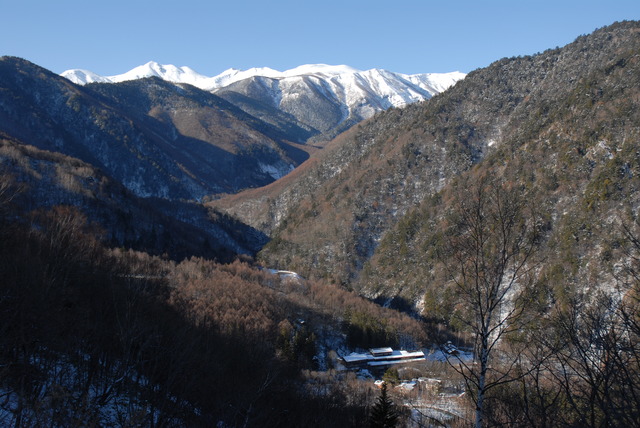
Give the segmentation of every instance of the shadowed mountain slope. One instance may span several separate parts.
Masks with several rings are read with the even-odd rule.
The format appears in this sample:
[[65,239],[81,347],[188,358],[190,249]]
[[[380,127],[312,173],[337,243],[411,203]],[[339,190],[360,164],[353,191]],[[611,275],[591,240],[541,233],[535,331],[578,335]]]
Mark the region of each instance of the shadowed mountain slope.
[[250,116],[218,97],[187,85],[179,86],[154,78],[116,84],[98,84],[82,87],[24,60],[4,56],[0,62],[0,129],[9,135],[45,150],[57,151],[90,163],[120,182],[137,195],[175,199],[199,199],[212,193],[235,192],[244,188],[262,186],[282,176],[307,157],[305,152],[287,143],[276,129]]
[[9,137],[0,132],[0,183],[17,194],[11,199],[14,210],[21,214],[21,222],[29,222],[32,212],[50,208],[57,205],[74,206],[81,210],[91,222],[101,228],[101,238],[109,245],[146,251],[151,254],[164,254],[174,259],[181,259],[195,254],[222,261],[231,261],[239,254],[254,255],[266,241],[264,235],[215,210],[205,209],[201,204],[185,201],[166,201],[156,198],[139,198],[123,186],[92,165],[75,158],[58,153],[42,150]]

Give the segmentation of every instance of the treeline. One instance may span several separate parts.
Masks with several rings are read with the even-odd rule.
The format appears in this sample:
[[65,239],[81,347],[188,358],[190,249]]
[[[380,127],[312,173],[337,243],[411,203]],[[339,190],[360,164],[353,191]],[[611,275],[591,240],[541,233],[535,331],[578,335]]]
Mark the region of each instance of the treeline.
[[[321,330],[339,328],[347,310],[373,314],[380,311],[409,337],[415,331],[417,342],[422,334],[412,321],[401,327],[402,316],[376,308],[373,304],[338,288],[306,283],[295,284],[239,261],[224,266],[198,257],[178,262],[128,250],[106,248],[100,240],[101,230],[75,208],[60,206],[20,216],[10,206],[17,187],[4,175],[0,189],[0,379],[0,424],[20,427],[59,426],[355,426],[366,417],[373,396],[354,383],[325,379],[322,390],[304,387],[310,369],[317,367],[313,353]],[[304,330],[296,320],[305,319]]]

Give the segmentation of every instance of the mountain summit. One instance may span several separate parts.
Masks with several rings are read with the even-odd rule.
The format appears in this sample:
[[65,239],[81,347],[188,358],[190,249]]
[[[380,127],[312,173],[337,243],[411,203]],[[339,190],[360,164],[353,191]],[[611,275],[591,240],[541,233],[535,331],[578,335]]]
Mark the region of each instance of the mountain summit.
[[391,72],[383,69],[360,70],[344,65],[309,64],[281,72],[270,68],[252,68],[248,70],[229,69],[214,77],[207,77],[186,66],[162,65],[152,61],[121,74],[105,77],[86,70],[67,70],[61,74],[76,84],[101,83],[116,83],[148,77],[158,77],[166,81],[179,84],[189,84],[218,95],[250,114],[280,128],[293,130],[292,141],[305,142],[310,138],[322,134],[321,139],[327,140],[360,121],[369,118],[378,112],[393,107],[401,107],[430,98],[434,95],[443,91],[465,77],[462,72],[417,74],[411,75]]

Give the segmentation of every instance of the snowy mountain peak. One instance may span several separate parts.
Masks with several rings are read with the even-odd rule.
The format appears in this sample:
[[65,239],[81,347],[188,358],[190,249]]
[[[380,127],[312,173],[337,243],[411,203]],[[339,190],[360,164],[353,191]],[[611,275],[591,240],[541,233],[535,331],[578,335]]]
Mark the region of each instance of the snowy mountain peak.
[[87,70],[79,69],[73,69],[65,71],[61,75],[77,84],[84,84],[96,82],[114,83],[154,76],[175,83],[187,83],[208,91],[212,91],[251,77],[264,77],[278,79],[302,76],[314,76],[322,78],[333,78],[343,76],[364,76],[365,80],[374,79],[390,79],[403,80],[417,86],[431,86],[428,90],[431,94],[443,91],[457,81],[463,79],[465,74],[460,72],[444,73],[431,73],[407,75],[380,69],[373,69],[364,71],[345,65],[309,64],[296,67],[282,72],[268,67],[260,67],[243,70],[232,68],[228,69],[216,76],[210,77],[201,74],[186,66],[179,67],[169,64],[160,64],[154,61],[150,61],[125,73],[111,76],[102,76]]
[[109,78],[101,76],[88,70],[78,69],[71,70],[67,70],[60,75],[75,83],[81,85],[97,82],[100,83],[110,83],[111,81]]
[[339,75],[360,73],[362,71],[346,65],[337,65],[337,66],[322,64],[309,64],[299,66],[281,73],[282,77],[288,77],[306,75],[317,75],[332,76]]
[[155,76],[167,81],[179,83],[187,83],[196,86],[200,86],[203,82],[208,80],[209,78],[196,72],[187,66],[179,67],[172,65],[164,65],[151,61],[135,68],[126,73],[107,77],[113,83]]
[[200,74],[189,67],[185,66],[179,67],[172,65],[165,65],[150,61],[145,64],[134,68],[126,73],[110,76],[101,76],[88,70],[74,69],[65,71],[61,75],[77,84],[84,84],[96,82],[103,83],[115,83],[149,77],[158,77],[164,80],[179,83],[187,83],[199,87],[203,86],[208,82],[210,78]]
[[[269,105],[296,118],[306,129],[321,133],[343,129],[380,111],[393,107],[401,107],[424,100],[443,91],[466,76],[462,72],[407,75],[380,69],[362,71],[346,65],[309,64],[296,67],[283,72],[265,67],[242,70],[231,68],[214,77],[207,77],[186,66],[163,65],[152,61],[119,75],[104,77],[85,70],[67,70],[61,75],[78,84],[97,82],[110,82],[114,83],[154,76],[173,83],[185,83],[219,95],[233,103],[240,103],[236,94],[240,93],[247,99],[259,99],[262,105]],[[235,104],[249,113],[266,120],[273,112],[267,113],[255,111],[255,105]],[[273,79],[267,84],[254,84],[251,79]]]

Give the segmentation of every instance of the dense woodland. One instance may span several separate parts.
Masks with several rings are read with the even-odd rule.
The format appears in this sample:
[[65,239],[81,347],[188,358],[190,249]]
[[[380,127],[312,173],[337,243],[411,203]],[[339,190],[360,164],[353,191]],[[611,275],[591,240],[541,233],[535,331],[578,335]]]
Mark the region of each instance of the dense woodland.
[[[61,138],[75,141],[77,129],[65,131],[68,108],[103,106],[103,114],[85,118],[138,155],[138,161],[155,164],[117,133],[118,125],[139,135],[139,149],[154,147],[145,121],[174,131],[189,124],[166,115],[160,101],[197,103],[200,114],[210,114],[224,103],[194,92],[184,99],[156,80],[144,83],[146,98],[132,97],[153,112],[136,118],[126,99],[141,87],[80,89],[20,60],[4,59],[0,64],[0,82],[31,81],[37,89],[27,95],[16,88],[0,93],[0,312],[0,424],[10,426],[196,426],[211,427],[386,426],[632,427],[640,425],[640,97],[640,23],[624,21],[578,38],[574,43],[533,56],[504,59],[475,72],[449,90],[423,103],[382,113],[337,137],[290,175],[268,187],[222,199],[212,194],[206,206],[194,200],[152,198],[137,194],[86,156],[83,160],[54,150]],[[440,351],[436,345],[451,340],[473,356],[452,353],[446,362],[418,364],[382,374],[388,385],[379,391],[370,379],[339,368],[338,353],[381,346]],[[12,103],[21,107],[54,92],[62,116],[48,116],[44,108],[26,108],[29,123],[46,123],[34,147],[24,129],[17,131]],[[437,392],[401,393],[397,383],[415,377],[438,377]],[[434,416],[427,411],[445,389],[456,413]],[[297,271],[308,279],[275,274],[261,266]],[[170,169],[155,165],[159,177]],[[109,98],[121,106],[104,108]]]
[[350,381],[347,373],[324,379],[324,385],[308,391],[302,369],[309,373],[317,370],[316,347],[323,345],[313,331],[343,331],[352,343],[380,346],[386,342],[388,334],[409,336],[416,344],[427,343],[423,326],[408,317],[380,307],[336,287],[319,283],[293,283],[239,261],[223,265],[196,257],[177,262],[129,250],[107,248],[100,242],[101,230],[76,209],[65,205],[32,212],[27,219],[16,221],[11,202],[19,190],[11,177],[2,176],[1,300],[2,323],[0,364],[1,400],[0,423],[11,426],[214,426],[222,422],[226,426],[354,426],[367,415],[367,410],[374,397],[372,390]]

